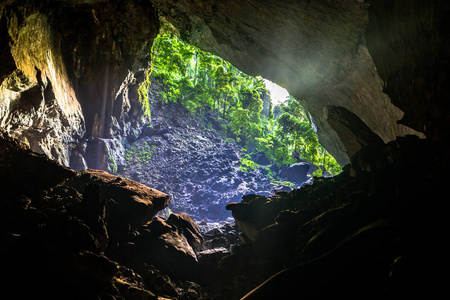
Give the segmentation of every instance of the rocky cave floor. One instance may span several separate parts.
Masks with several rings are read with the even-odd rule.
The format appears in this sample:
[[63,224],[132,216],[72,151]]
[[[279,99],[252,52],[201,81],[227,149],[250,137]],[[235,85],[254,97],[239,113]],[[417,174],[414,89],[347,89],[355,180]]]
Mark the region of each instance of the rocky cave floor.
[[2,279],[2,292],[20,299],[39,296],[54,299],[239,299],[254,289],[245,299],[288,299],[294,295],[300,299],[327,299],[331,297],[344,297],[348,299],[401,299],[414,296],[430,298],[440,285],[441,273],[435,271],[441,267],[443,238],[436,238],[433,234],[440,234],[443,210],[439,209],[442,198],[438,196],[446,183],[445,174],[448,164],[445,148],[414,137],[401,138],[375,149],[364,149],[353,157],[352,164],[336,177],[317,180],[312,185],[290,192],[280,192],[270,197],[247,195],[240,202],[230,203],[226,208],[232,211],[236,222],[206,233],[186,214],[172,214],[166,220],[154,216],[170,203],[168,195],[134,181],[96,170],[76,172],[31,151],[25,146],[2,135],[0,139],[0,223]]
[[[273,196],[276,190],[292,190],[292,185],[300,186],[308,180],[312,180],[310,175],[317,167],[304,162],[287,166],[278,166],[272,163],[260,152],[251,158],[260,166],[244,171],[240,169],[240,160],[247,152],[243,151],[244,145],[239,145],[232,141],[227,141],[220,132],[221,124],[215,112],[210,111],[200,115],[194,115],[181,105],[174,103],[163,104],[159,101],[154,101],[152,108],[152,118],[151,124],[139,129],[140,135],[134,140],[127,140],[125,156],[118,165],[117,175],[132,179],[166,193],[171,196],[170,210],[179,213],[184,212],[196,220],[210,222],[223,221],[231,217],[231,213],[224,209],[227,203],[240,201],[245,194],[255,194],[267,196]],[[274,175],[269,176],[269,172]]]

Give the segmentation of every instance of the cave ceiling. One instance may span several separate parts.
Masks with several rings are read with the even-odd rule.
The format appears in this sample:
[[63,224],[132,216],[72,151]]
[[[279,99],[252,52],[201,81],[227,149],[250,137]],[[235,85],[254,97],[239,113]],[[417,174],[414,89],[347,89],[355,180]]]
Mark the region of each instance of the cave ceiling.
[[38,86],[56,100],[60,108],[59,113],[76,132],[66,132],[65,136],[108,137],[108,127],[114,118],[119,119],[130,100],[117,96],[122,89],[124,80],[134,73],[139,82],[138,74],[148,67],[151,43],[159,30],[159,23],[162,17],[174,26],[184,40],[223,57],[248,74],[261,76],[279,84],[300,100],[310,114],[321,142],[337,159],[342,165],[349,161],[349,154],[354,153],[367,142],[358,137],[357,123],[338,118],[332,113],[338,107],[356,117],[385,142],[407,134],[440,138],[444,132],[441,128],[448,123],[447,85],[448,63],[448,42],[445,15],[450,6],[440,1],[407,1],[362,0],[270,1],[208,0],[90,1],[86,0],[56,1],[28,1],[3,1],[0,7],[0,80],[5,81],[17,78],[12,84],[2,86],[0,98],[0,120],[3,127],[11,128],[11,108],[25,89]]

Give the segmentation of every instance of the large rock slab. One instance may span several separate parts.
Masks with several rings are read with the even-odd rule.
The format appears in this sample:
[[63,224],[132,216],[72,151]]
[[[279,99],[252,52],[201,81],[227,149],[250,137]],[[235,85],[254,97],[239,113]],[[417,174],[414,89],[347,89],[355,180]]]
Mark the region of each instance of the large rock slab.
[[67,184],[82,192],[87,186],[92,184],[100,186],[100,196],[106,203],[106,212],[108,223],[127,223],[134,227],[141,226],[150,220],[161,210],[168,206],[170,200],[170,196],[155,189],[151,188],[132,180],[113,175],[101,170],[88,169],[80,172]]

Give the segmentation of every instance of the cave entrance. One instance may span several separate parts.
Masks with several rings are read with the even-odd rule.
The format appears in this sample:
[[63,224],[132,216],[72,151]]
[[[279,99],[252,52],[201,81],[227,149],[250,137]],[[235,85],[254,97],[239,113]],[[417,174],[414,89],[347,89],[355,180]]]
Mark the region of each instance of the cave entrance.
[[186,212],[196,220],[211,222],[231,220],[231,213],[225,210],[226,203],[242,201],[242,195],[251,194],[272,196],[276,190],[288,191],[311,183],[314,176],[332,176],[342,171],[336,161],[320,144],[308,115],[299,101],[282,88],[266,79],[245,74],[223,59],[186,43],[171,34],[161,34],[155,39],[152,49],[152,66],[139,90],[140,100],[151,121],[140,129],[139,133],[125,144],[125,158],[122,165],[112,170],[117,174],[140,182],[171,195],[171,205],[163,214]]

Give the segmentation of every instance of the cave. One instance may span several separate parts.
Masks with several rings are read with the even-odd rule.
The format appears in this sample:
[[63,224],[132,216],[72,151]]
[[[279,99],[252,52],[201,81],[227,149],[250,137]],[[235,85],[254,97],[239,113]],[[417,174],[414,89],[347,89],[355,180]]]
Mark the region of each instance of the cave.
[[[54,299],[325,299],[333,296],[360,299],[436,298],[444,292],[445,252],[445,189],[449,159],[446,143],[448,139],[450,70],[448,15],[450,4],[435,0],[389,0],[243,1],[75,0],[7,1],[0,3],[0,193],[1,262],[4,276],[2,293],[19,298],[39,296]],[[139,101],[139,87],[147,78],[152,44],[162,25],[167,23],[182,40],[222,57],[249,75],[261,76],[287,89],[307,109],[320,141],[343,168],[341,175],[316,179],[312,185],[286,192],[281,191],[270,196],[250,194],[221,208],[231,213],[236,223],[205,232],[185,213],[174,213],[162,219],[156,215],[170,205],[170,196],[156,188],[108,172],[109,148],[135,136],[146,121],[145,106]],[[220,243],[231,238],[238,242],[228,248]]]

